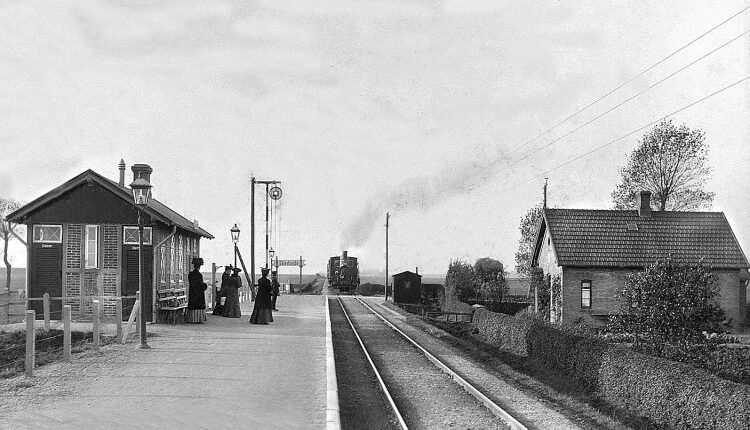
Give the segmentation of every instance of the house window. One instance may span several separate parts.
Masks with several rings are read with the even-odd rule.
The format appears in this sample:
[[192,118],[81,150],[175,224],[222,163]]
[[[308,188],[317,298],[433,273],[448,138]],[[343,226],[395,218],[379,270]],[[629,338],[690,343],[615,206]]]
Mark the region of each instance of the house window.
[[587,280],[583,280],[581,283],[581,308],[586,309],[591,308],[591,281]]
[[85,268],[98,268],[98,260],[99,226],[97,225],[85,225]]
[[33,230],[33,242],[38,243],[62,243],[62,225],[34,225]]
[[[130,245],[139,245],[139,228],[132,226],[123,226],[123,244]],[[152,245],[152,227],[144,227],[144,245]]]

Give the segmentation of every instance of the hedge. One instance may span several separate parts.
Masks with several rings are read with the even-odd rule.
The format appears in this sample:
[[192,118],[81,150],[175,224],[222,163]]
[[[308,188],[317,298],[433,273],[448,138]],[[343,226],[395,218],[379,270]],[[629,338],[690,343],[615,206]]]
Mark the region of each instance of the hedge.
[[727,429],[750,429],[750,386],[728,381],[694,367],[660,358],[641,354],[617,345],[610,344],[601,339],[566,332],[543,321],[494,313],[481,308],[474,313],[472,324],[479,337],[488,344],[510,353],[537,361],[578,381],[592,394],[611,405],[647,419],[659,428],[675,429],[698,428]]

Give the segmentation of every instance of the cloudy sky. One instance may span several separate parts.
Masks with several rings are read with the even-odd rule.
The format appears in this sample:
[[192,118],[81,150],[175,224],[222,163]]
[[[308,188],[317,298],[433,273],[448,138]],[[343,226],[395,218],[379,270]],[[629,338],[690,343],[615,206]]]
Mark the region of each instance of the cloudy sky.
[[[283,195],[276,212],[277,233],[271,242],[282,258],[307,258],[307,273],[324,272],[327,258],[347,248],[368,272],[384,271],[385,212],[390,212],[391,273],[419,266],[421,273],[444,273],[451,259],[497,258],[512,269],[519,238],[518,225],[526,210],[541,201],[543,177],[549,176],[549,206],[576,208],[609,208],[619,169],[646,130],[627,135],[750,74],[750,40],[747,34],[646,91],[650,86],[750,29],[750,10],[744,12],[580,114],[537,139],[533,138],[748,6],[744,1],[701,2],[639,1],[582,2],[428,1],[157,1],[50,2],[13,0],[0,3],[0,196],[29,201],[89,168],[116,180],[118,162],[151,164],[154,196],[217,236],[203,245],[203,258],[223,264],[231,261],[230,227],[236,222],[243,230],[240,246],[249,257],[250,178],[282,181]],[[717,193],[713,210],[725,212],[746,254],[750,249],[750,80],[745,81],[673,116],[675,122],[705,130],[714,172],[708,188]],[[258,189],[258,251],[263,245],[263,193]],[[24,250],[16,246],[12,252],[14,265],[25,265]],[[607,146],[576,161],[565,163],[611,142]],[[575,129],[612,108],[609,113],[571,133]]]

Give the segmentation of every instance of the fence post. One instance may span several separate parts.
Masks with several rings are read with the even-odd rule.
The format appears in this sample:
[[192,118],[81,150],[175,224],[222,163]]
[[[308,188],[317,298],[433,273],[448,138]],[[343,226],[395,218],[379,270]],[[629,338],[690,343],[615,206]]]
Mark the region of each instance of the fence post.
[[122,338],[122,322],[123,316],[122,297],[118,297],[116,300],[116,338],[117,342],[120,342]]
[[50,298],[49,293],[44,292],[43,297],[43,306],[44,324],[44,328],[49,330],[50,326]]
[[[140,306],[138,311],[135,315],[134,322],[135,331],[134,333],[138,334],[140,331]],[[136,302],[142,305],[141,300],[140,291],[136,291]]]
[[70,361],[71,355],[71,305],[64,305],[62,310],[63,326],[63,355],[64,361]]
[[33,369],[35,365],[35,332],[34,328],[35,318],[36,315],[34,310],[26,310],[26,346],[25,369],[26,376],[33,376]]
[[216,305],[215,301],[216,293],[216,270],[217,268],[216,263],[212,263],[211,282],[210,298],[211,308],[214,309]]
[[94,310],[93,315],[93,326],[92,330],[93,334],[93,344],[95,352],[99,352],[100,346],[100,332],[99,334],[100,326],[100,313],[101,305],[99,300],[93,300],[93,306]]

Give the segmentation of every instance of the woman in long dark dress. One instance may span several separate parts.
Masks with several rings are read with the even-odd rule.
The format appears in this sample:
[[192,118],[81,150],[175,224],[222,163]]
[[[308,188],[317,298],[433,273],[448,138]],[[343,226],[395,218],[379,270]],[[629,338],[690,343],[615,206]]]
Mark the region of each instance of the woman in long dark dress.
[[272,289],[271,283],[267,277],[269,269],[265,268],[261,269],[262,276],[258,281],[258,291],[255,300],[254,308],[249,322],[253,324],[268,324],[269,322],[273,322],[271,297]]
[[221,316],[223,308],[222,302],[222,298],[224,297],[230,283],[230,277],[233,266],[229,265],[225,266],[225,270],[222,276],[220,289],[217,294],[213,311],[213,315],[217,315]]
[[227,286],[227,290],[225,294],[225,302],[222,309],[222,316],[232,318],[241,318],[241,313],[239,297],[239,290],[242,286],[242,282],[238,274],[242,270],[238,268],[233,268],[233,273],[230,277],[230,282]]
[[188,305],[187,307],[186,322],[199,324],[207,321],[206,312],[205,293],[207,286],[203,279],[200,269],[204,262],[202,258],[196,257],[191,260],[195,269],[188,274],[189,288]]

